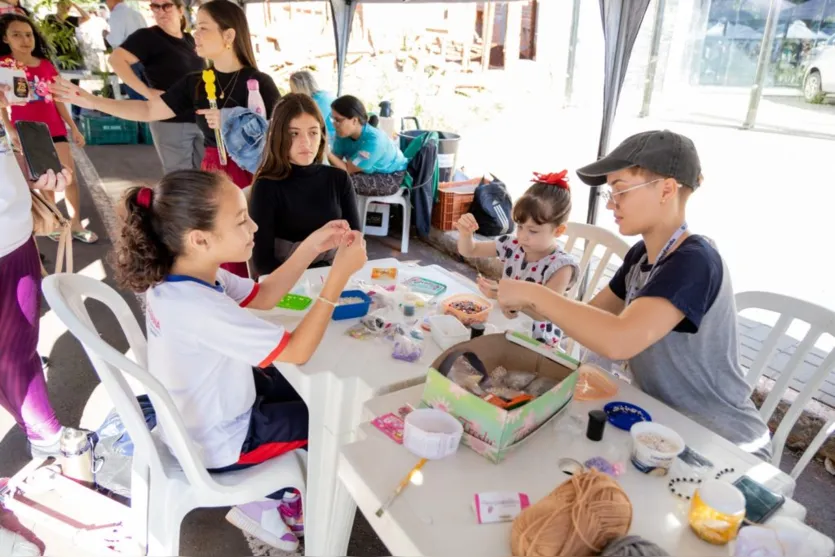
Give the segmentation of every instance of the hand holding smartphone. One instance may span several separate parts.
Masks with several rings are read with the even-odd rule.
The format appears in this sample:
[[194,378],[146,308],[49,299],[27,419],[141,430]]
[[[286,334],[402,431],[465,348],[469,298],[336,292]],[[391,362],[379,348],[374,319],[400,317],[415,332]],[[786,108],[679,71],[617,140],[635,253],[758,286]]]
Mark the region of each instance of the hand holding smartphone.
[[23,153],[29,172],[31,180],[37,180],[50,169],[58,175],[63,168],[47,125],[41,122],[18,121],[15,125]]

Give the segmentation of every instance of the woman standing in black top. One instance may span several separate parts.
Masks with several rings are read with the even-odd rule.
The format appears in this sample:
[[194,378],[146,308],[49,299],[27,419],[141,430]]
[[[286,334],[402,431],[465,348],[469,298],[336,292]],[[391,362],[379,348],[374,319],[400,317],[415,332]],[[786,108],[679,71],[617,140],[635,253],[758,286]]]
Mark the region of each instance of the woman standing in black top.
[[223,170],[235,184],[242,188],[251,185],[252,175],[239,167],[229,157],[225,166],[220,165],[214,130],[220,123],[220,108],[247,107],[248,99],[247,81],[256,80],[269,118],[280,95],[272,79],[257,69],[248,26],[243,10],[234,3],[227,0],[210,0],[199,8],[196,27],[193,33],[197,54],[213,63],[216,79],[217,101],[218,109],[210,109],[201,72],[191,73],[179,80],[163,94],[145,101],[107,99],[95,96],[59,78],[50,89],[58,99],[129,120],[150,122],[170,119],[179,114],[197,112],[197,123],[204,135],[205,154],[201,166],[205,170]]
[[[185,9],[183,0],[151,0],[149,5],[157,25],[138,30],[130,35],[110,56],[109,61],[115,73],[130,87],[147,99],[160,96],[185,75],[201,71],[205,62],[196,54],[194,38],[186,32]],[[203,134],[195,122],[195,114],[191,110],[176,115],[168,120],[149,123],[156,149],[165,174],[177,170],[199,168],[204,155]],[[138,63],[142,63],[148,84],[143,83],[130,66]]]
[[[327,141],[325,122],[314,100],[305,94],[289,94],[277,104],[272,118],[263,162],[256,175],[250,203],[250,216],[258,226],[254,240],[253,263],[258,274],[267,274],[282,264],[307,236],[330,221],[345,219],[353,230],[360,230],[357,200],[347,172],[323,164]],[[314,261],[313,266],[329,265],[334,254],[327,252]]]

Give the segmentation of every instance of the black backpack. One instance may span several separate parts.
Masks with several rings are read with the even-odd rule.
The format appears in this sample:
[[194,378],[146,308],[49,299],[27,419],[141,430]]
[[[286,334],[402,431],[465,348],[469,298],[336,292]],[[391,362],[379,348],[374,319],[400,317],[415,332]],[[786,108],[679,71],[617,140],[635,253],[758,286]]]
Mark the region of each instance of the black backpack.
[[512,217],[512,201],[505,184],[494,176],[492,181],[488,182],[484,180],[475,190],[470,212],[475,218],[479,226],[478,234],[485,236],[497,236],[512,233],[516,227]]

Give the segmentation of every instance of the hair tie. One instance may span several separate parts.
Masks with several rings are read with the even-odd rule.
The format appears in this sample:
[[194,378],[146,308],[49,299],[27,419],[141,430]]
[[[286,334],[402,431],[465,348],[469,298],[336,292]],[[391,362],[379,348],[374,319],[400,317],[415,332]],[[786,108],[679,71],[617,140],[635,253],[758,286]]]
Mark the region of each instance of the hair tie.
[[545,174],[534,172],[532,181],[549,185],[556,186],[562,189],[570,190],[567,178],[568,170],[562,170],[564,171]]
[[142,187],[137,194],[136,200],[138,205],[146,209],[150,209],[151,207],[153,196],[153,189],[146,187]]

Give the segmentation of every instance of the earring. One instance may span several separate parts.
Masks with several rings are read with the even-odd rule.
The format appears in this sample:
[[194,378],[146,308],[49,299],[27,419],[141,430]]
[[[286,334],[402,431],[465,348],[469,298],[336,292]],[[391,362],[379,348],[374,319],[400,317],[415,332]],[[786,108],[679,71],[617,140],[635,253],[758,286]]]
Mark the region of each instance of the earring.
[[225,47],[226,50],[230,50],[231,49],[231,45],[230,44],[226,44]]

